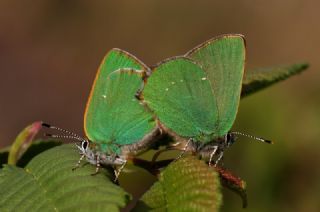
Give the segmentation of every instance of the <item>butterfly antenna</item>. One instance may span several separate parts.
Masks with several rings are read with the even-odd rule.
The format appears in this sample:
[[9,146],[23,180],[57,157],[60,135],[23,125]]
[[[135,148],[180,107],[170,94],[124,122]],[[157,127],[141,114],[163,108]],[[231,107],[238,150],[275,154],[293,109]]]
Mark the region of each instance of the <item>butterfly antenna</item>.
[[273,144],[273,141],[269,140],[263,138],[250,135],[239,132],[231,132],[231,134],[239,135],[248,137],[252,139],[256,140],[270,144]]
[[79,137],[72,136],[66,135],[58,135],[50,134],[46,133],[45,136],[53,138],[59,138],[68,139],[72,139],[80,141],[84,141],[84,139]]
[[51,125],[46,123],[42,123],[42,126],[45,127],[52,129],[54,129],[68,134],[75,138],[75,137],[80,138],[77,140],[82,139],[82,140],[84,139],[80,136],[74,133],[64,129],[54,126]]

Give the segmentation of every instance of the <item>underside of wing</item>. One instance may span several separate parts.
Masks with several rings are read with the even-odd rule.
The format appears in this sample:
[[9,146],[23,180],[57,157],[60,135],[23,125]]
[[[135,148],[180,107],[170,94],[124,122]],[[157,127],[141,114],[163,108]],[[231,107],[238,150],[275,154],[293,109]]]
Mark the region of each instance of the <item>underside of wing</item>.
[[182,137],[195,138],[196,140],[205,142],[209,141],[216,129],[217,112],[215,99],[211,91],[213,90],[205,72],[196,64],[188,58],[179,57],[165,61],[157,66],[153,71],[151,75],[148,79],[142,93],[144,101],[149,108],[153,111],[161,123],[164,126]]
[[214,95],[217,101],[218,113],[218,127],[217,132],[218,136],[223,136],[230,130],[235,120],[239,104],[240,98],[243,74],[244,74],[245,56],[245,42],[243,36],[234,34],[236,35],[224,35],[210,40],[193,49],[184,56],[190,58],[199,64],[206,73],[213,88]]
[[148,70],[146,66],[130,54],[121,50],[115,49],[107,54],[102,63],[98,71],[87,105],[85,115],[84,126],[87,137],[94,142],[101,144],[102,150],[109,148],[112,152],[119,152],[119,147],[123,145],[130,144],[140,141],[146,135],[152,131],[156,125],[151,116],[139,102],[135,97],[136,92],[140,89],[142,82],[142,78]]

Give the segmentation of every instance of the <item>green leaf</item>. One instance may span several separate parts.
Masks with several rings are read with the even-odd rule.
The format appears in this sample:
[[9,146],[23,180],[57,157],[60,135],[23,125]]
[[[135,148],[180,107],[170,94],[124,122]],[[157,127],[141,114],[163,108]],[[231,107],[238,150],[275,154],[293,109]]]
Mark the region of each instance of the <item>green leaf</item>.
[[37,122],[35,122],[23,129],[16,138],[10,149],[8,159],[8,164],[15,165],[19,159],[20,159],[23,154],[28,148],[31,144],[35,135],[37,134],[42,127],[41,126],[41,122],[39,121]]
[[135,211],[218,211],[222,202],[222,196],[220,192],[220,183],[218,174],[214,170],[209,168],[204,162],[192,156],[188,156],[178,160],[178,161],[171,163],[160,175],[159,181],[154,184],[148,192],[146,192],[136,206]]
[[[33,141],[32,143],[21,157],[16,163],[16,166],[23,167],[35,156],[40,153],[56,146],[58,146],[62,144],[62,142],[61,141],[51,140],[35,140],[37,141]],[[2,168],[2,165],[8,163],[8,157],[11,146],[9,146],[0,150],[0,168]]]
[[104,169],[97,175],[91,176],[95,169],[94,166],[87,164],[74,171],[72,169],[80,157],[74,145],[62,145],[46,151],[34,157],[24,169],[9,165],[5,165],[0,172],[0,211],[118,211],[126,205],[130,198],[128,194],[121,188],[112,182],[113,177],[112,170],[108,171]]
[[246,96],[253,93],[265,88],[277,82],[284,80],[305,70],[310,66],[306,63],[300,63],[302,64],[297,64],[286,66],[275,67],[263,68],[256,69],[247,71],[244,76],[242,89],[241,96],[242,97]]

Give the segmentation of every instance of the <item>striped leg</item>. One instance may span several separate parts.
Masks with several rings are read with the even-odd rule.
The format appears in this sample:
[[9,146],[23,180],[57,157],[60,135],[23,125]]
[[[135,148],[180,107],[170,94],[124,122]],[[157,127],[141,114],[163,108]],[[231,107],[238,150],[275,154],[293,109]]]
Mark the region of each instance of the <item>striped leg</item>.
[[217,165],[222,158],[223,156],[223,151],[221,151],[216,161],[215,162],[214,166],[218,166]]
[[72,168],[72,172],[73,171],[79,167],[81,162],[85,156],[84,154],[81,154],[81,156],[74,168]]
[[[210,155],[209,162],[209,166],[211,166],[213,156],[214,156],[218,148],[218,146],[214,146],[214,148]],[[216,166],[216,163],[215,164]]]
[[94,173],[90,175],[95,175],[99,173],[100,167],[100,158],[99,154],[97,154],[95,155],[96,159],[96,168],[95,173]]
[[182,153],[174,160],[176,161],[182,157],[185,153],[189,145],[192,140],[192,138],[190,138],[187,142],[182,151]]
[[115,169],[114,171],[115,175],[114,183],[115,182],[117,181],[119,176],[121,172],[125,166],[127,162],[126,159],[123,164],[122,164],[118,170]]

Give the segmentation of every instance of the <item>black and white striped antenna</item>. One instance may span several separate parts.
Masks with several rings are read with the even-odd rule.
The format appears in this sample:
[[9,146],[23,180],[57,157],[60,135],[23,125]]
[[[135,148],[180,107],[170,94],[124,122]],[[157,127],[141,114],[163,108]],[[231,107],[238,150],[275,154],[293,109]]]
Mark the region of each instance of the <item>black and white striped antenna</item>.
[[251,135],[239,132],[238,132],[234,131],[236,132],[231,132],[231,134],[239,135],[243,136],[256,140],[266,143],[271,144],[273,144],[273,141],[269,140],[259,137],[258,137]]
[[45,133],[45,136],[53,138],[57,138],[72,139],[80,141],[82,141],[87,140],[83,138],[75,133],[72,132],[55,126],[53,126],[47,123],[42,123],[42,126],[48,128],[60,131],[69,135],[57,135],[53,134]]

